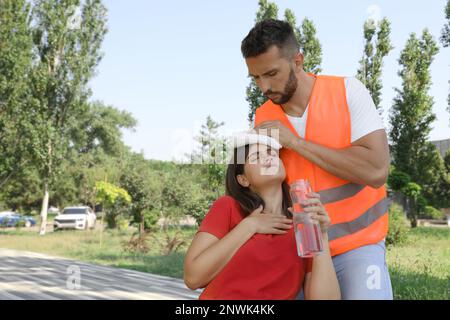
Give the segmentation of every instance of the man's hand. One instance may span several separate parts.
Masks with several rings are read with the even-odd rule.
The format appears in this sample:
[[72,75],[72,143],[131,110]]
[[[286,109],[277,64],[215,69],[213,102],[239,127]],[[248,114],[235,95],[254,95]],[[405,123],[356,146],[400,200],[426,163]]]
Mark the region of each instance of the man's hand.
[[333,149],[307,141],[298,137],[287,127],[281,121],[276,120],[272,121],[264,121],[253,130],[258,133],[270,136],[278,140],[283,147],[291,149],[306,159],[332,174],[348,181],[364,185],[368,185],[374,188],[379,188],[386,182],[390,163],[389,149],[386,132],[382,129],[374,131],[355,141],[348,147],[340,149]]
[[258,134],[262,134],[273,137],[273,138],[277,139],[280,144],[284,147],[292,149],[293,146],[296,139],[298,139],[292,131],[288,128],[279,120],[273,121],[267,121],[263,122],[254,129]]
[[385,184],[388,176],[390,160],[388,143],[386,133],[384,129],[379,129],[364,136],[351,144],[351,146],[339,149],[333,149],[301,139],[295,139],[292,149],[306,159],[314,163],[326,171],[340,178],[362,185],[368,185],[374,188],[379,188]]

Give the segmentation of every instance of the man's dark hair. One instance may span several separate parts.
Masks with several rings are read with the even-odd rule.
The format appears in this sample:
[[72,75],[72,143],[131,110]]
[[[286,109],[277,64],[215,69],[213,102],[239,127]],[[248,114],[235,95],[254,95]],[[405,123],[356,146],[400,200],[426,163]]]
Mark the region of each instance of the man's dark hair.
[[295,35],[294,31],[289,23],[284,21],[272,19],[266,19],[256,24],[244,39],[241,44],[241,51],[244,57],[245,58],[254,57],[264,53],[272,46],[274,45],[278,47],[282,53],[284,57],[289,58],[293,57],[297,53],[299,52],[299,45]]

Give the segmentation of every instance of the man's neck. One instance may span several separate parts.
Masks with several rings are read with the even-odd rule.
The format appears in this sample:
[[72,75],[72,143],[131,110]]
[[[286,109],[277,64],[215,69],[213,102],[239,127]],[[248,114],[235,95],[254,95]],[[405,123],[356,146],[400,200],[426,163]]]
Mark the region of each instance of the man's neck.
[[316,79],[312,76],[308,75],[305,71],[301,71],[297,76],[298,82],[297,90],[292,97],[287,103],[282,105],[284,112],[291,116],[302,117],[308,105]]

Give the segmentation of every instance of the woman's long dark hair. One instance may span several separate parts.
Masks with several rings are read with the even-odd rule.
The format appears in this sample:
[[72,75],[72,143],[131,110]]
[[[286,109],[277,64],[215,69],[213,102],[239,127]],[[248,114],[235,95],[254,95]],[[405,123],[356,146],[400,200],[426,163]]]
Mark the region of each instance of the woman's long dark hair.
[[[241,212],[244,217],[249,215],[261,205],[265,208],[265,202],[260,196],[249,188],[240,185],[237,180],[237,176],[244,173],[244,163],[238,162],[238,154],[240,155],[245,154],[245,162],[247,161],[249,150],[249,144],[235,149],[234,150],[233,158],[228,165],[226,175],[226,194],[232,197],[239,202],[241,208]],[[282,183],[282,208],[284,216],[291,218],[292,214],[288,211],[288,207],[292,206],[292,203],[289,192],[289,186],[284,180]]]

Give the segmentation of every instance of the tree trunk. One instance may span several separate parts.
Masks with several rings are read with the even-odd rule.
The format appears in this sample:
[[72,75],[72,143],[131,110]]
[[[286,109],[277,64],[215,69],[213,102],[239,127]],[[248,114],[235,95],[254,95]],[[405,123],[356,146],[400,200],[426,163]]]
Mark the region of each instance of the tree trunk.
[[40,235],[45,235],[46,229],[47,218],[48,206],[49,198],[48,183],[47,180],[44,184],[44,197],[42,202],[41,213],[41,220]]
[[141,211],[141,218],[140,225],[139,236],[142,238],[144,236],[145,230],[145,216]]

